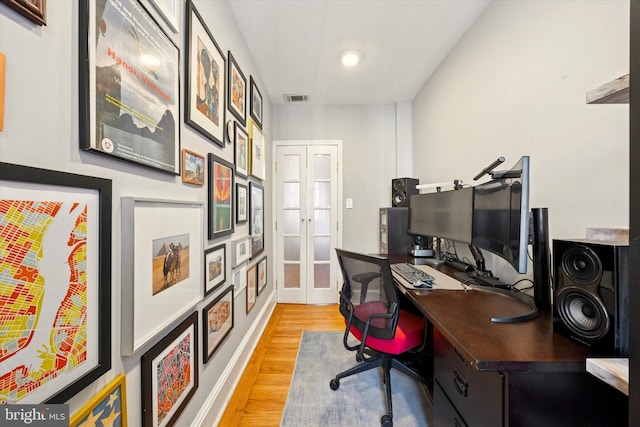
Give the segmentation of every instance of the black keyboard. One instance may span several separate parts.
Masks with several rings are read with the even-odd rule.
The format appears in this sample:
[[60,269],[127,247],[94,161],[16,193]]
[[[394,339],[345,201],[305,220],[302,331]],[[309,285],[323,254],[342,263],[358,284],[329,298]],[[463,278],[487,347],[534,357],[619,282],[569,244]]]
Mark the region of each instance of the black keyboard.
[[423,271],[408,263],[398,263],[396,264],[391,264],[392,271],[396,273],[408,282],[412,284],[417,282],[421,282],[430,283],[436,280],[434,277]]

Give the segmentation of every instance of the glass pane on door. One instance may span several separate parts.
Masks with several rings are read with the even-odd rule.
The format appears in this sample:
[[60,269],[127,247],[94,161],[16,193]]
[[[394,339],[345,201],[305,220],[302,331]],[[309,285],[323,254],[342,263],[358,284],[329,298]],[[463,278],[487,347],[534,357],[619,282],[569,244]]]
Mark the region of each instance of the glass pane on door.
[[283,209],[294,208],[300,208],[300,182],[289,182],[283,184]]
[[314,207],[331,207],[331,182],[315,181],[314,184]]
[[301,166],[301,157],[298,155],[293,155],[289,154],[284,156],[282,162],[284,163],[280,165],[279,171],[282,175],[282,179],[285,181],[300,180]]
[[331,210],[329,209],[314,209],[314,218],[313,220],[314,234],[329,234],[330,230]]
[[314,288],[320,289],[321,288],[330,288],[330,264],[324,263],[326,264],[314,264]]
[[331,180],[331,156],[326,154],[315,154],[313,157],[313,167],[314,173],[313,180]]
[[314,261],[329,261],[330,257],[330,240],[331,240],[329,236],[314,236],[313,240],[314,244],[313,243],[314,249]]
[[294,288],[300,288],[300,264],[284,264],[284,287],[289,289]]
[[284,219],[283,230],[284,234],[300,234],[301,216],[300,209],[289,209],[283,211],[283,221]]

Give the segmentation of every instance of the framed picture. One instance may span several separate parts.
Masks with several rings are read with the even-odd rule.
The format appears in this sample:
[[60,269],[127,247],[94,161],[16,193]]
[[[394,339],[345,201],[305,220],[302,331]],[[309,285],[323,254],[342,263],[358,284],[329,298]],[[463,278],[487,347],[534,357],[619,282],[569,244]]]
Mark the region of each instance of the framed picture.
[[202,310],[203,340],[203,362],[207,363],[226,337],[234,327],[234,299],[233,286],[229,286],[225,291],[218,296]]
[[0,299],[2,307],[2,342],[0,376],[3,380],[0,404],[17,404],[63,403],[111,369],[111,323],[112,184],[111,180],[0,162],[0,268],[1,274]]
[[249,142],[249,138],[247,133],[239,123],[234,121],[234,132],[235,158],[236,174],[246,179],[248,175]]
[[258,296],[267,285],[267,258],[265,255],[257,264],[257,282]]
[[202,299],[201,256],[203,249],[202,231],[203,203],[123,197],[121,201],[122,209],[122,316],[121,349],[123,355],[132,355],[148,342],[165,330],[178,319],[194,307]]
[[250,132],[249,136],[250,140],[250,174],[258,179],[263,180],[266,178],[266,151],[264,135],[254,120],[250,120],[250,124],[249,128]]
[[187,149],[182,149],[182,182],[203,186],[205,182],[204,180],[205,174],[205,160],[203,156]]
[[256,123],[261,130],[263,126],[262,121],[263,123],[263,99],[261,93],[258,88],[252,75],[250,78],[250,91],[251,93],[250,114],[252,118]]
[[76,413],[70,419],[69,426],[73,427],[93,425],[97,426],[102,425],[108,425],[114,427],[127,427],[127,421],[126,380],[126,374],[120,374],[86,404]]
[[212,292],[226,281],[226,244],[221,244],[221,245],[205,250],[205,271],[204,292],[205,296]]
[[179,18],[179,0],[151,0],[153,6],[160,14],[164,20],[169,26],[171,30],[176,34],[179,30],[179,24],[178,26]]
[[250,197],[249,201],[250,223],[250,232],[252,240],[252,257],[260,253],[264,250],[264,187],[254,182],[250,182],[249,185]]
[[253,264],[247,268],[246,291],[246,313],[249,313],[254,306],[256,301],[257,295],[257,264]]
[[41,26],[46,25],[46,0],[0,0],[0,1],[13,9],[33,22]]
[[180,174],[180,115],[179,100],[180,86],[179,69],[180,51],[139,0],[100,1],[79,1],[80,43],[80,88],[79,92],[80,106],[80,145],[83,149],[176,175]]
[[233,248],[233,252],[234,256],[232,265],[234,269],[241,264],[251,259],[252,252],[251,251],[251,236],[247,236],[236,240],[232,242]]
[[199,377],[198,370],[198,312],[194,312],[141,357],[142,380],[142,425],[146,427],[169,426],[174,424],[197,389]]
[[246,125],[246,116],[247,82],[245,77],[232,54],[231,51],[228,51],[228,107],[231,112],[243,126]]
[[246,288],[246,281],[247,265],[243,264],[233,272],[233,284],[235,288],[235,292],[239,293]]
[[247,186],[240,183],[236,183],[236,224],[247,223],[248,205],[248,201]]
[[185,106],[186,122],[206,137],[221,147],[224,147],[225,117],[225,92],[226,60],[223,53],[192,2],[188,0],[187,5],[187,48],[188,56],[186,62],[186,89],[187,97]]
[[208,154],[209,165],[208,212],[208,239],[214,239],[234,232],[233,209],[234,171],[234,165],[227,161],[210,153]]

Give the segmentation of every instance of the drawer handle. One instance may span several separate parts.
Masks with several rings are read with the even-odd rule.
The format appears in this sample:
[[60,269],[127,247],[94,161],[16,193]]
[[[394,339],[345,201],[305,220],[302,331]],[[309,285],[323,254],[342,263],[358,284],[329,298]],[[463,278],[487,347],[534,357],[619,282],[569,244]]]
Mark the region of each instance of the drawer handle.
[[457,371],[453,371],[453,377],[454,385],[457,391],[461,396],[466,397],[468,396],[468,385],[464,380],[458,373]]

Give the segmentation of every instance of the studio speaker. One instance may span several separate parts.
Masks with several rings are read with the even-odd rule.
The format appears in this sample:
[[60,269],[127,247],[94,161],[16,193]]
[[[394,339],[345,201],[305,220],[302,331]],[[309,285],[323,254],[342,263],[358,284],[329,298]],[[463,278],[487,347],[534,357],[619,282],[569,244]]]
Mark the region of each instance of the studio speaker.
[[628,356],[628,244],[587,240],[553,240],[554,288],[553,326],[554,331],[590,347],[594,352],[602,356]]
[[409,207],[409,196],[413,194],[418,194],[418,190],[414,187],[419,184],[419,179],[409,178],[396,178],[392,180],[392,207]]

